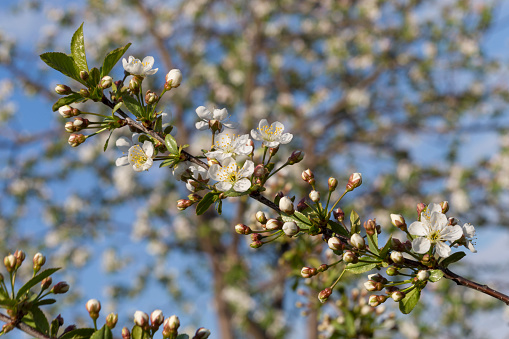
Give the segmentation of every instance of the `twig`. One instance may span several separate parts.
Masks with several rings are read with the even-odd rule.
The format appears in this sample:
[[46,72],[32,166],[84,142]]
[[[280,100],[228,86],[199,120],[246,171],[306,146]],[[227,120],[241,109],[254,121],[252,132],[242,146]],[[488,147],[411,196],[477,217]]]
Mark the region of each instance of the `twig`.
[[[33,328],[22,322],[20,322],[16,324],[16,328],[17,328],[33,337],[41,339],[52,339],[52,338],[42,333],[41,333]],[[0,321],[2,321],[6,323],[11,323],[15,321],[15,320],[4,314],[0,313]]]

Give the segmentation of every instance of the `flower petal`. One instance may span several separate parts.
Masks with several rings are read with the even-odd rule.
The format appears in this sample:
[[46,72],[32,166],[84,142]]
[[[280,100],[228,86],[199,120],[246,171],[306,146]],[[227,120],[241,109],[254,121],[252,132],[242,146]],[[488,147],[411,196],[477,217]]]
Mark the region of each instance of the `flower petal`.
[[258,141],[263,140],[261,133],[257,130],[253,129],[251,131],[251,135],[253,139],[258,140]]
[[213,114],[213,119],[221,121],[227,118],[228,116],[228,112],[226,108],[222,108],[224,109],[214,109]]
[[241,170],[238,172],[239,176],[244,178],[252,175],[254,171],[254,163],[250,160],[246,160]]
[[201,119],[210,120],[214,117],[213,116],[211,112],[205,107],[204,106],[200,106],[195,110],[197,114]]
[[148,158],[146,162],[142,165],[143,170],[148,170],[151,166],[152,168],[153,163],[153,159],[152,158]]
[[286,133],[282,135],[279,140],[281,144],[286,144],[290,142],[293,138],[293,135],[290,133]]
[[132,142],[127,137],[123,136],[116,140],[116,145],[123,153],[128,152],[129,148],[132,146]]
[[203,121],[200,121],[196,123],[195,126],[198,130],[205,130],[209,128],[209,124],[207,122]]
[[217,164],[213,164],[209,169],[209,176],[214,180],[219,181],[221,180],[219,176],[221,170],[221,166],[220,166]]
[[440,257],[445,258],[449,257],[451,253],[451,249],[449,246],[442,242],[437,242],[436,245],[436,252]]
[[448,225],[448,220],[445,214],[437,212],[433,212],[430,217],[429,221],[431,225],[434,225],[434,229],[441,231],[442,230]]
[[467,247],[471,252],[476,253],[477,253],[477,251],[473,245],[470,241],[467,241]]
[[142,63],[144,67],[144,69],[149,70],[153,67],[154,63],[154,58],[151,56],[147,56],[143,59]]
[[226,191],[230,190],[233,185],[229,182],[218,182],[216,185],[216,189],[220,190],[221,191]]
[[118,166],[124,166],[129,164],[128,158],[127,156],[123,156],[118,158],[117,158],[115,163],[117,167]]
[[148,141],[144,141],[143,146],[143,150],[148,158],[150,158],[153,156],[154,152],[154,146],[151,141],[146,140]]
[[421,254],[425,253],[429,250],[431,243],[429,239],[422,237],[417,237],[419,238],[415,238],[412,242],[412,250],[417,253]]
[[237,122],[223,122],[222,125],[227,128],[232,129],[234,129],[238,127],[239,125],[239,123]]
[[233,186],[234,190],[237,192],[244,192],[248,190],[251,186],[251,183],[249,179],[245,178],[243,178],[235,183]]
[[416,221],[409,225],[408,230],[409,233],[413,235],[420,236],[425,236],[428,234],[428,230],[426,226],[425,226],[423,222]]
[[444,241],[452,241],[450,242],[457,240],[463,236],[463,232],[462,228],[458,225],[454,225],[456,226],[446,226],[441,232],[441,239]]
[[467,238],[471,238],[475,236],[475,227],[469,223],[465,223],[462,228],[463,232],[463,233]]

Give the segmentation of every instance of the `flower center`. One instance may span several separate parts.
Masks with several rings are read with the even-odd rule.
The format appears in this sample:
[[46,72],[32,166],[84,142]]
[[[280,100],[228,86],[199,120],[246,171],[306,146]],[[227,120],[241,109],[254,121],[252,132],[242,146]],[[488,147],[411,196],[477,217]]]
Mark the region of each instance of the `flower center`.
[[441,236],[440,231],[436,230],[433,231],[428,234],[428,239],[433,242],[440,240]]
[[135,163],[139,165],[143,165],[148,159],[145,153],[142,148],[138,145],[133,145],[129,151],[131,156],[131,160]]
[[279,127],[273,127],[272,124],[269,128],[269,126],[265,126],[260,129],[260,128],[257,129],[261,132],[260,133],[264,135],[266,140],[271,141],[277,139],[282,132],[282,129]]

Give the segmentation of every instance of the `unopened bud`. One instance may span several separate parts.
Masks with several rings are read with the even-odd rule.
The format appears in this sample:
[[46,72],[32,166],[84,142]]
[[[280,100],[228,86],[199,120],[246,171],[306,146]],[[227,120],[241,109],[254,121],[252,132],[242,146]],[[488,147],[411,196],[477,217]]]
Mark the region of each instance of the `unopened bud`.
[[52,277],[48,277],[44,279],[41,282],[41,290],[45,290],[49,288],[51,286],[52,282]]
[[331,237],[328,241],[327,243],[329,248],[332,250],[336,251],[340,251],[344,248],[343,247],[341,240],[337,237]]
[[72,91],[70,87],[62,84],[58,84],[55,88],[55,92],[60,95],[67,95],[72,93]]
[[367,234],[372,236],[373,235],[375,234],[376,230],[376,223],[374,220],[370,219],[362,224],[365,229]]
[[391,260],[395,263],[397,264],[401,264],[404,263],[404,258],[401,252],[397,251],[393,251],[390,256]]
[[440,204],[440,205],[442,209],[442,213],[447,213],[449,209],[449,205],[448,201],[442,201]]
[[75,131],[79,131],[89,126],[89,120],[85,118],[77,117],[73,122],[73,126]]
[[338,180],[336,178],[330,177],[328,181],[328,188],[330,192],[334,191],[337,187],[338,184]]
[[69,145],[73,147],[76,147],[83,143],[86,139],[85,135],[72,133],[69,137],[68,142]]
[[131,337],[129,329],[127,327],[123,327],[122,330],[121,334],[123,339],[130,339]]
[[362,183],[362,177],[361,173],[353,173],[349,178],[348,182],[346,186],[346,190],[348,191],[352,191],[356,188],[360,186]]
[[427,270],[420,270],[417,274],[417,279],[420,281],[426,281],[429,277],[430,274],[429,273]]
[[255,216],[256,220],[261,224],[265,224],[267,221],[267,219],[265,213],[262,211],[258,211]]
[[396,291],[391,294],[391,298],[396,302],[398,302],[402,300],[405,296],[404,292],[400,291]]
[[403,231],[406,231],[407,229],[406,221],[405,220],[403,216],[399,214],[392,214],[390,215],[392,224],[396,227]]
[[80,89],[79,93],[82,97],[87,98],[91,95],[90,94],[88,90],[89,89]]
[[25,252],[21,250],[16,250],[14,254],[14,256],[16,259],[16,269],[20,267],[24,260],[25,260],[26,256]]
[[303,160],[305,153],[299,150],[297,150],[293,152],[292,153],[286,162],[290,165],[292,165],[300,162]]
[[333,211],[333,214],[334,218],[340,222],[344,220],[344,213],[342,209],[338,207],[338,208]]
[[99,301],[96,299],[90,299],[86,304],[86,308],[91,318],[95,320],[96,319],[99,317],[99,313],[101,309],[101,305]]
[[137,94],[139,93],[142,80],[142,79],[135,76],[129,82],[129,88],[133,94]]
[[179,199],[177,202],[177,209],[180,210],[184,210],[193,205],[193,201],[186,199]]
[[257,178],[260,178],[264,176],[268,173],[268,171],[263,164],[258,164],[254,169],[253,176]]
[[314,190],[312,190],[309,194],[309,198],[314,202],[316,203],[320,201],[320,193],[318,191]]
[[282,225],[283,227],[283,222],[280,221],[276,219],[269,219],[266,224],[266,229],[272,231],[281,229]]
[[315,181],[313,172],[309,169],[303,171],[301,176],[303,180],[312,185]]
[[118,321],[118,314],[110,313],[106,318],[106,326],[111,329],[114,329]]
[[200,194],[193,193],[188,195],[188,199],[193,202],[200,202],[198,201],[202,200],[202,196],[198,195]]
[[172,315],[172,316],[164,320],[163,327],[162,335],[166,338],[177,333],[178,327],[179,329],[180,323],[179,319],[176,315]]
[[301,212],[308,208],[308,206],[306,202],[306,198],[302,198],[297,205],[297,211]]
[[389,266],[386,270],[387,275],[390,276],[395,276],[399,274],[399,271],[393,266]]
[[300,232],[300,228],[299,227],[295,222],[291,221],[289,222],[285,222],[282,227],[283,232],[288,236],[291,237],[299,233]]
[[153,104],[157,102],[158,98],[157,94],[156,93],[149,90],[147,90],[145,97],[145,102],[148,104]]
[[380,291],[383,289],[383,285],[381,282],[377,282],[372,280],[369,280],[364,283],[364,285],[365,289],[370,292],[373,292]]
[[60,282],[59,282],[53,286],[52,290],[50,292],[54,293],[55,294],[65,294],[69,289],[69,285],[64,281]]
[[172,69],[166,74],[165,79],[166,80],[165,87],[168,90],[172,88],[175,88],[180,86],[182,79],[182,74],[180,70],[178,69]]
[[71,133],[75,132],[75,128],[73,122],[69,121],[65,123],[64,128],[67,132]]
[[104,89],[111,87],[113,83],[113,80],[111,76],[104,76],[100,81],[100,86],[103,90]]
[[309,278],[315,275],[316,273],[315,274],[314,268],[307,267],[303,267],[301,270],[301,276],[304,278]]
[[290,215],[292,215],[294,212],[294,208],[293,203],[290,198],[289,198],[285,196],[281,198],[279,202],[279,206],[280,210]]
[[150,317],[150,321],[152,325],[153,328],[155,329],[159,328],[160,325],[163,324],[164,318],[162,310],[155,310],[151,313]]
[[14,255],[13,254],[7,255],[9,256],[4,257],[4,264],[8,272],[11,272],[15,270],[16,266],[16,259]]
[[358,262],[358,258],[356,254],[353,252],[349,250],[348,250],[343,253],[343,261],[347,263],[356,263]]
[[60,115],[65,118],[69,118],[74,115],[73,114],[72,107],[68,106],[69,105],[63,105],[65,106],[61,106],[58,110]]
[[256,248],[255,249],[260,247],[264,244],[259,240],[255,240],[257,241],[252,241],[254,242],[250,243],[250,247],[252,248]]
[[365,248],[366,247],[364,238],[359,234],[358,233],[354,233],[351,237],[350,240],[351,244],[355,247],[361,250]]
[[317,269],[318,272],[322,272],[326,271],[329,267],[327,264],[321,264]]
[[144,312],[140,311],[136,311],[134,315],[134,321],[135,325],[145,328],[148,324],[149,320],[149,315]]
[[421,214],[426,208],[427,207],[426,204],[422,203],[418,203],[416,209],[417,209],[418,219],[420,221]]
[[191,339],[207,339],[210,335],[211,334],[210,330],[209,330],[205,328],[201,327],[196,332],[193,338]]
[[86,81],[89,77],[89,73],[85,71],[80,71],[79,75],[82,80]]
[[251,228],[244,224],[238,223],[240,224],[235,225],[235,229],[236,233],[243,235],[248,235],[252,233],[252,232]]
[[321,303],[324,303],[330,297],[332,293],[332,289],[331,288],[327,288],[323,290],[318,294],[318,298]]
[[381,304],[380,303],[380,302],[377,295],[371,295],[368,300],[368,304],[373,307],[375,307]]

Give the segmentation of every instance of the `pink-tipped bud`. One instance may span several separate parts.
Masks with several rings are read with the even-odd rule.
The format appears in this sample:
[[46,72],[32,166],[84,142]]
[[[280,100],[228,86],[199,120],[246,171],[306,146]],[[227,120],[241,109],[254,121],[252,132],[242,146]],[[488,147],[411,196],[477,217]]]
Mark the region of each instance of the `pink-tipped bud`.
[[76,147],[83,143],[86,139],[85,135],[72,133],[69,137],[68,142],[69,145],[73,147]]
[[338,180],[336,178],[332,177],[330,177],[328,181],[328,187],[330,192],[334,191],[337,188],[338,184]]
[[309,194],[309,198],[314,202],[316,203],[320,201],[320,193],[318,191],[314,190],[312,190]]
[[318,294],[318,298],[321,303],[325,303],[331,295],[332,294],[332,290],[331,288],[327,288],[323,290]]
[[372,236],[373,235],[377,232],[376,226],[376,222],[374,220],[370,219],[362,224],[365,229],[367,234]]
[[81,89],[80,88],[79,93],[82,97],[87,98],[90,96],[90,91],[89,93],[88,89],[82,88],[84,89]]
[[53,286],[52,290],[50,292],[54,293],[55,294],[65,294],[69,289],[70,288],[68,284],[64,281],[60,282],[59,282]]
[[26,254],[21,250],[16,250],[14,254],[14,256],[16,260],[16,269],[19,268],[25,259],[26,258]]
[[179,199],[177,202],[177,209],[180,210],[184,210],[193,205],[193,201],[186,199]]
[[303,267],[301,270],[301,276],[304,278],[308,278],[312,277],[312,276],[317,273],[314,273],[314,269],[309,267]]
[[72,133],[76,131],[74,126],[73,122],[69,121],[65,123],[64,128],[67,132]]
[[269,219],[266,224],[266,229],[272,231],[281,229],[282,225],[283,227],[283,222],[280,221],[276,219]]
[[164,317],[162,310],[155,310],[151,313],[150,317],[150,321],[153,329],[157,330],[162,323],[163,325]]
[[344,248],[343,247],[341,240],[337,237],[331,237],[328,241],[327,243],[329,248],[332,250],[336,251],[340,251]]
[[209,330],[205,328],[201,327],[196,332],[193,338],[191,339],[207,339],[210,335],[211,334],[210,330]]
[[362,177],[361,173],[353,173],[349,178],[348,182],[346,186],[346,190],[348,191],[352,191],[356,188],[360,186],[362,183]]
[[334,218],[340,222],[344,220],[344,213],[342,209],[338,207],[338,208],[333,211],[333,214]]
[[89,120],[85,118],[77,117],[73,122],[74,131],[79,131],[83,129],[88,127],[90,121]]
[[62,84],[58,84],[55,88],[55,92],[60,95],[67,95],[72,93],[72,89],[68,86]]
[[364,238],[359,234],[358,233],[354,233],[351,237],[350,240],[351,244],[355,247],[361,250],[365,248],[366,247]]
[[404,263],[404,258],[401,252],[397,251],[393,251],[390,256],[391,260],[395,263],[397,264],[401,264]]
[[134,315],[134,321],[135,325],[139,326],[143,328],[147,327],[149,322],[149,315],[144,312],[140,311],[136,311]]
[[262,211],[258,211],[255,216],[256,220],[261,224],[266,224],[267,220],[267,218],[264,212]]
[[106,326],[111,329],[113,329],[115,328],[118,321],[118,314],[111,313],[107,315],[106,320]]
[[373,307],[375,307],[381,304],[380,303],[380,302],[377,295],[371,295],[368,300],[368,304]]
[[423,203],[418,203],[416,209],[417,209],[418,219],[419,220],[420,220],[421,214],[425,209],[426,209],[427,205]]
[[240,224],[235,225],[235,230],[237,234],[246,235],[248,235],[252,233],[252,232],[251,228],[244,224],[238,223]]
[[45,264],[46,260],[46,257],[40,253],[36,253],[33,258],[33,267],[35,272],[39,271],[41,267]]
[[16,259],[14,255],[13,254],[7,255],[9,256],[4,257],[4,264],[8,272],[11,272],[15,270],[16,266]]
[[287,161],[288,164],[291,165],[298,163],[302,161],[305,155],[304,152],[303,152],[299,150],[295,150],[290,156]]
[[358,258],[356,254],[353,252],[349,250],[348,250],[343,253],[343,261],[347,263],[356,263],[358,262]]
[[297,211],[301,212],[308,208],[308,206],[306,202],[306,198],[302,198],[297,205]]
[[303,180],[312,185],[315,183],[314,175],[312,171],[310,169],[306,169],[308,170],[303,171],[301,176]]
[[295,222],[291,221],[289,222],[285,222],[282,227],[283,232],[288,236],[291,237],[299,233],[300,232],[300,228],[299,227]]
[[293,203],[290,198],[284,196],[280,199],[279,203],[279,207],[281,211],[286,213],[290,215],[294,214],[294,208]]
[[407,229],[406,221],[405,220],[403,216],[399,214],[392,214],[390,215],[392,224],[396,227],[403,231],[406,231]]
[[176,334],[180,324],[179,318],[175,315],[173,315],[165,320],[164,319],[162,335],[166,338],[171,336],[172,334]]
[[168,90],[172,88],[175,88],[180,86],[182,79],[182,74],[180,70],[178,69],[172,69],[166,74],[165,78],[166,82],[165,87]]
[[113,80],[111,76],[104,76],[100,81],[100,83],[99,87],[103,89],[105,89],[111,87],[113,83]]
[[379,291],[382,289],[380,288],[379,290],[379,285],[381,285],[380,283],[370,280],[369,280],[364,283],[364,285],[365,289],[370,292]]
[[58,110],[60,115],[64,118],[71,118],[69,117],[73,116],[73,108],[67,105],[63,105],[65,106],[61,106]]
[[101,309],[101,305],[99,301],[96,299],[90,299],[86,304],[86,306],[85,306],[89,314],[92,319],[96,319],[99,317],[99,313]]
[[442,201],[440,204],[440,205],[442,209],[442,213],[446,214],[449,210],[449,205],[448,201]]
[[41,290],[45,290],[49,288],[51,286],[52,282],[52,277],[48,277],[44,279],[41,282]]
[[130,339],[131,337],[129,329],[127,327],[123,327],[122,329],[121,336],[122,334],[122,339]]
[[402,300],[405,296],[405,293],[401,291],[396,291],[391,294],[391,298],[396,302],[398,302]]
[[268,174],[268,170],[266,169],[264,165],[260,164],[254,168],[253,176],[257,178],[261,178],[267,174]]
[[157,102],[158,98],[157,94],[156,93],[149,90],[147,90],[145,97],[145,102],[148,104],[153,104]]
[[254,242],[250,243],[250,247],[255,249],[260,247],[264,244],[259,240],[255,240],[257,241],[252,241]]

